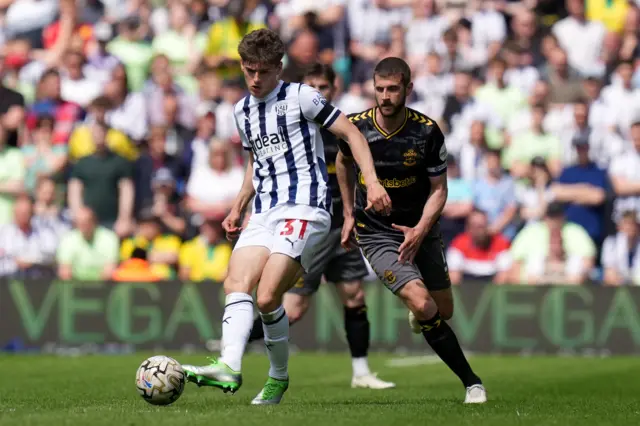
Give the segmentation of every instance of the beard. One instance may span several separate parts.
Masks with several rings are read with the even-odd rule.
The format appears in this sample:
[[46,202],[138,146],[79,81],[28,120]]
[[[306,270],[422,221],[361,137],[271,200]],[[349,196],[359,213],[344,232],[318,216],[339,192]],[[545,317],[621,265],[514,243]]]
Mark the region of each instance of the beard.
[[[406,96],[404,96],[399,103],[394,105],[394,104],[390,102],[386,102],[380,103],[376,98],[376,103],[381,114],[385,117],[391,118],[395,117],[400,114],[404,110],[405,106]],[[382,107],[392,107],[392,112],[383,112]]]

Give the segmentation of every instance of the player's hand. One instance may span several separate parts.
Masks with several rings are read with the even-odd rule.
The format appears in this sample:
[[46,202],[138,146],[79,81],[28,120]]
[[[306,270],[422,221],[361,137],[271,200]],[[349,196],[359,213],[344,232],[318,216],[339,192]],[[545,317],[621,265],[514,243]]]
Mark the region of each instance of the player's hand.
[[386,216],[390,215],[392,206],[390,198],[383,186],[379,182],[375,182],[367,187],[367,205],[365,210],[369,210],[372,208],[377,212],[381,214]]
[[353,239],[354,235],[355,219],[350,215],[345,215],[344,222],[341,233],[341,244],[344,249],[350,251],[357,247]]
[[404,235],[404,240],[399,249],[399,254],[398,261],[403,264],[406,263],[412,263],[424,238],[425,233],[417,228],[413,228],[400,225],[392,224],[392,227],[397,230],[402,231]]
[[223,220],[222,225],[227,235],[227,239],[230,241],[236,240],[239,236],[241,231],[242,231],[242,227],[238,225],[240,221],[241,214],[239,212],[232,210],[227,217]]

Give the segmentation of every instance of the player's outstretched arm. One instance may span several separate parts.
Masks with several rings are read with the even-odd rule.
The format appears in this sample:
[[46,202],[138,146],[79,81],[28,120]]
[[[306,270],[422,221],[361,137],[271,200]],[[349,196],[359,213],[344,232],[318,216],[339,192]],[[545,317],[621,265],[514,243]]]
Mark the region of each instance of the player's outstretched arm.
[[230,213],[223,222],[223,227],[227,233],[227,238],[230,240],[237,238],[242,229],[240,225],[240,220],[248,204],[256,192],[253,186],[253,164],[254,160],[253,153],[250,152],[247,166],[245,172],[243,183],[241,189],[236,197]]
[[389,215],[391,211],[391,200],[386,191],[379,182],[376,173],[372,156],[366,139],[355,125],[349,121],[345,115],[341,113],[328,129],[330,131],[340,139],[348,143],[350,152],[358,165],[362,174],[367,190],[368,205],[367,209],[373,207],[375,211],[379,212],[385,215]]

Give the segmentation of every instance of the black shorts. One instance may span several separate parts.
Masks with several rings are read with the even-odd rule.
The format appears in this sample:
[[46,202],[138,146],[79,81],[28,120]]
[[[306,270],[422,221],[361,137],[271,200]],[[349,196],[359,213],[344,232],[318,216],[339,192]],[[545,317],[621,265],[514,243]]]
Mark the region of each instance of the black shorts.
[[317,291],[324,275],[328,282],[336,283],[360,280],[368,275],[368,270],[360,250],[345,251],[340,245],[341,228],[331,230],[327,236],[315,249],[315,258],[306,274],[288,292],[303,295],[311,295]]
[[451,285],[444,250],[442,239],[439,233],[432,233],[425,238],[412,263],[401,264],[398,260],[400,246],[404,240],[403,234],[382,231],[377,233],[369,231],[365,233],[359,232],[357,236],[358,243],[371,266],[381,281],[388,289],[395,293],[410,281],[418,279],[423,282],[429,291],[436,291],[448,289]]

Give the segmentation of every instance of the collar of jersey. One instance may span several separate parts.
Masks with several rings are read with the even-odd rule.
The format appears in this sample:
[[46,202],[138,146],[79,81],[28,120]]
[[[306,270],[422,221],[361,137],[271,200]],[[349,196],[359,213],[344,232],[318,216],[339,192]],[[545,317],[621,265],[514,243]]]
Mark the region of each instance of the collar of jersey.
[[408,120],[409,114],[408,110],[405,106],[404,110],[405,112],[405,117],[403,122],[397,129],[392,132],[388,133],[381,128],[377,123],[376,118],[377,107],[375,107],[372,116],[372,121],[377,131],[383,136],[387,139],[389,139],[400,132],[405,126]]
[[281,80],[280,79],[276,87],[268,94],[265,97],[261,98],[257,98],[252,95],[250,96],[258,102],[264,102],[273,97],[277,95],[277,94],[281,88],[283,83],[285,83]]

